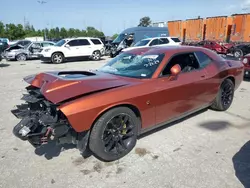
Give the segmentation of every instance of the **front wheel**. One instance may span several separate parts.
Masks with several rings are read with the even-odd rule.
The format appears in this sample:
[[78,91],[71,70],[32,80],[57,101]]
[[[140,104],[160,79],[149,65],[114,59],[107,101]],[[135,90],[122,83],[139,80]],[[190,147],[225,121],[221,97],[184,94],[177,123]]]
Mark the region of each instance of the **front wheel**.
[[219,111],[226,111],[231,105],[233,101],[234,95],[234,88],[235,88],[234,84],[231,79],[226,79],[221,85],[220,89],[217,95],[215,100],[211,106],[212,109]]
[[19,54],[16,56],[16,60],[19,61],[26,61],[27,57],[26,54]]
[[59,64],[63,62],[64,61],[64,57],[62,53],[54,53],[51,58],[52,63],[57,64]]
[[121,158],[127,154],[133,149],[137,142],[138,126],[140,126],[140,121],[132,110],[126,107],[118,107],[110,110],[105,113],[97,120],[92,129],[90,134],[89,143],[89,147],[96,157],[104,161],[112,161],[117,160]]

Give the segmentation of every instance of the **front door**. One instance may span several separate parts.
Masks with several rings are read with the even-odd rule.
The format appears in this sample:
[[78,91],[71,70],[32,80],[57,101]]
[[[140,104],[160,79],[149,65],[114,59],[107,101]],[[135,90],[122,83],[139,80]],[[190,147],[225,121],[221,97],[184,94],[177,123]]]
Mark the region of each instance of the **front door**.
[[30,55],[29,53],[30,58],[34,58],[38,57],[39,52],[40,53],[42,46],[41,48],[41,43],[39,42],[35,42],[29,47],[29,51]]
[[[65,46],[65,50],[64,52],[66,57],[79,57],[80,55],[80,51],[79,40],[75,39],[70,41],[65,45]],[[66,46],[66,45],[68,45],[70,46]]]
[[[205,67],[203,68],[199,63],[196,57],[195,53],[184,53],[175,56],[172,58],[163,71],[161,76],[158,81],[159,89],[156,96],[157,100],[156,107],[156,124],[162,123],[175,118],[181,117],[181,116],[203,107],[210,102],[206,99],[206,92],[210,89],[206,87],[210,87],[206,80],[207,78],[207,72]],[[176,80],[170,80],[170,68],[176,64],[179,64],[182,68],[182,72],[178,76]]]

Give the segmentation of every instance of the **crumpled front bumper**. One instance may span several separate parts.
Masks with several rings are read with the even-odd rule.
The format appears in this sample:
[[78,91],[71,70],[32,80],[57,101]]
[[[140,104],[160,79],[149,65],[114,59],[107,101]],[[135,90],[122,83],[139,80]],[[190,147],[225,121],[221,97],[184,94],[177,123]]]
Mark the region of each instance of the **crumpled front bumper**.
[[26,102],[15,107],[17,108],[10,111],[21,121],[13,128],[13,134],[22,140],[26,140],[30,142],[34,147],[38,147],[51,141],[55,141],[59,144],[66,144],[64,143],[76,144],[77,148],[82,152],[84,152],[87,146],[89,134],[89,130],[81,133],[77,132],[72,128],[67,119],[64,115],[57,107],[58,106],[45,99],[43,95],[40,93],[40,89],[29,85],[26,89],[27,89],[28,94],[24,94],[21,99]]

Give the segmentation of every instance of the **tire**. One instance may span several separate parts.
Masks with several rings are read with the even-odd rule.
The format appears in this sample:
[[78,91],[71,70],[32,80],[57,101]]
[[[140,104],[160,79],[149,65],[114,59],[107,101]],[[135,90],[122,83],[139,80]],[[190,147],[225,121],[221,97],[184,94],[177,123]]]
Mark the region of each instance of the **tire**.
[[101,59],[101,55],[100,51],[94,51],[92,55],[92,59],[95,61],[99,61]]
[[113,58],[114,56],[112,52],[110,52],[110,58]]
[[234,52],[234,56],[235,58],[239,58],[243,56],[243,54],[242,50],[238,49],[237,48]]
[[64,61],[64,55],[62,54],[63,53],[57,52],[53,54],[52,53],[51,59],[52,63],[57,64],[63,63]]
[[15,59],[18,61],[26,61],[27,59],[27,58],[26,54],[21,53],[23,54],[18,54]]
[[[234,95],[234,87],[235,89],[234,83],[229,79],[225,79],[221,85],[221,86],[217,95],[216,98],[211,106],[212,109],[218,111],[226,111],[231,105],[233,101]],[[229,98],[228,100],[230,101],[225,102],[226,99],[225,100],[222,98],[226,98],[228,97]],[[229,96],[225,97],[225,94],[228,93],[228,95]],[[225,91],[226,90],[228,91]]]
[[[140,121],[132,110],[126,107],[118,107],[110,110],[105,113],[99,118],[97,120],[93,126],[90,134],[89,143],[89,147],[95,156],[101,160],[108,162],[112,161],[117,160],[128,154],[134,147],[136,145],[138,132],[138,128],[140,125]],[[111,122],[114,122],[116,118],[120,117],[127,117],[126,125],[121,119],[117,122],[115,124],[111,124]],[[114,131],[117,129],[113,127],[119,123],[121,129],[118,131]],[[105,144],[105,139],[107,143]]]

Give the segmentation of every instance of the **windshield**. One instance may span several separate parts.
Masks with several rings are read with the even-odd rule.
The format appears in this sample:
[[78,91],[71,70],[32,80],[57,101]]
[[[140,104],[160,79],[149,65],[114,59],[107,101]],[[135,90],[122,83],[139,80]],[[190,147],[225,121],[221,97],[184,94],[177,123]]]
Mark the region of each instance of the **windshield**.
[[121,76],[137,78],[148,78],[152,77],[152,76],[164,57],[164,54],[155,54],[139,55],[128,53],[122,53],[111,60],[105,65],[98,70],[98,71],[117,75]]
[[142,40],[138,42],[133,46],[144,46],[148,44],[150,40]]
[[114,39],[113,43],[120,43],[123,39],[124,41],[124,39],[126,35],[125,34],[121,34],[119,35]]
[[58,46],[59,47],[65,44],[66,42],[66,41],[62,39],[63,40],[58,41],[54,46]]

